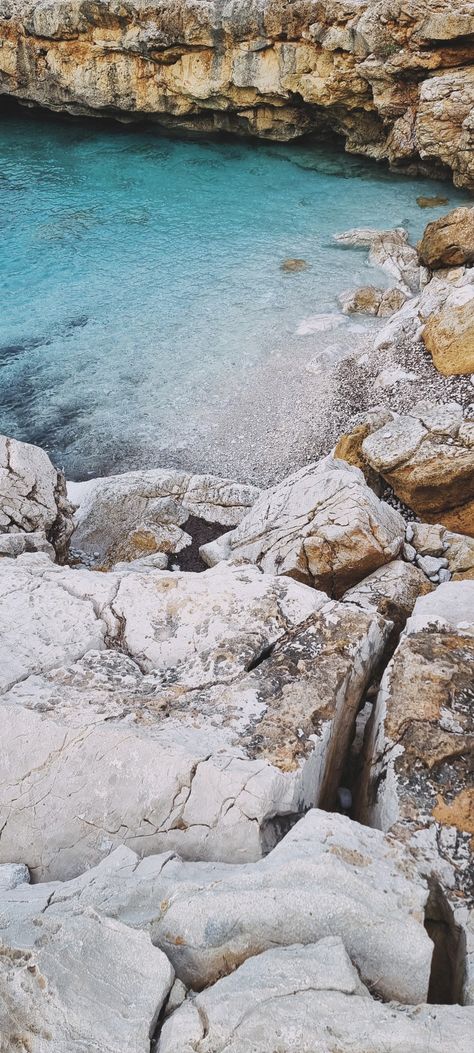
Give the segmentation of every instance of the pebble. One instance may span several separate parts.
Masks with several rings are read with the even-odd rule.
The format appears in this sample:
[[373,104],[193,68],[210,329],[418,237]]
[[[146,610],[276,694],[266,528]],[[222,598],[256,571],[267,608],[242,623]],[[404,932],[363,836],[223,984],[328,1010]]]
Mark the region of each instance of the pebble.
[[411,563],[415,562],[416,556],[417,555],[416,550],[412,545],[408,543],[404,543],[402,547],[402,553],[405,560]]
[[440,583],[446,582],[450,580],[452,576],[450,570],[445,568],[442,568],[439,573],[439,579]]
[[418,565],[427,576],[431,578],[432,575],[437,576],[441,570],[449,566],[447,558],[437,558],[430,556],[417,556],[416,561]]

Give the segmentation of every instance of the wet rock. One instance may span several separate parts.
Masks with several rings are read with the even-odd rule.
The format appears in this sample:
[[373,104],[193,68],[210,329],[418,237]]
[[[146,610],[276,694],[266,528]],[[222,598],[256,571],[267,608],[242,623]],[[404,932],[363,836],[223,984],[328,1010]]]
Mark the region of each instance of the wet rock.
[[0,1031],[6,1050],[27,1049],[33,1053],[81,1053],[86,1049],[106,1053],[123,1053],[124,1049],[148,1053],[152,1034],[162,1006],[173,981],[173,970],[165,955],[153,945],[145,933],[135,931],[112,919],[100,917],[92,912],[85,912],[79,916],[50,919],[40,915],[35,920],[35,936],[22,941],[18,947],[3,940],[0,958]]
[[280,269],[285,272],[297,272],[302,271],[308,269],[309,264],[304,259],[294,258],[288,258],[283,261],[280,265]]
[[395,288],[386,290],[378,289],[373,286],[363,286],[354,291],[341,294],[339,300],[344,314],[361,313],[381,317],[385,317],[400,309],[407,299],[407,295],[400,289]]
[[[53,546],[59,559],[64,560],[73,526],[72,521],[73,508],[66,499],[66,489],[63,477],[53,466],[47,454],[38,447],[0,435],[0,534],[14,534],[16,539],[19,533],[34,534],[36,539],[30,542],[31,549],[45,549],[45,541]],[[12,542],[5,542],[9,548],[8,554],[15,554],[21,543],[17,540]]]
[[441,268],[474,263],[474,207],[459,207],[431,223],[426,227],[418,248],[418,253],[423,264],[433,270]]
[[415,1053],[444,1053],[451,1045],[459,1053],[472,1053],[471,1035],[474,1019],[473,1010],[456,1006],[423,1006],[410,1009],[393,1002],[388,1006],[372,999],[360,979],[339,938],[330,936],[309,947],[298,945],[270,950],[249,959],[234,972],[203,992],[189,996],[182,1007],[164,1026],[158,1047],[159,1053],[218,1053],[224,1048],[235,1053],[267,1053],[271,1048],[291,1053],[318,1053],[327,1047],[328,1035],[332,1046],[339,1053],[395,1053],[403,1049]]
[[467,301],[456,306],[446,306],[430,317],[422,332],[422,339],[427,349],[432,356],[435,367],[445,376],[474,373],[474,287],[473,294]]
[[416,198],[418,206],[423,209],[430,208],[436,208],[443,205],[448,204],[449,199],[440,195],[434,196],[420,196]]
[[[474,901],[472,843],[474,828],[474,804],[471,774],[474,739],[472,722],[474,642],[474,582],[449,582],[418,600],[401,641],[383,677],[366,746],[367,759],[358,814],[365,820],[410,844],[419,856],[421,869],[430,879],[432,891],[427,917],[433,924],[435,947],[443,939],[445,952],[436,966],[437,1001],[474,1001]],[[467,942],[467,966],[464,957],[464,938]]]
[[223,528],[236,525],[259,496],[260,491],[251,485],[240,484],[211,475],[197,475],[175,470],[156,469],[148,471],[137,471],[93,480],[78,484],[68,484],[68,491],[77,508],[72,546],[92,562],[109,567],[117,563],[144,558],[154,553],[175,554],[192,543],[192,538],[185,528],[191,517],[209,523],[220,523]]
[[[399,286],[396,294],[404,294],[404,299],[419,292],[424,276],[416,249],[408,243],[408,233],[402,228],[396,228],[392,230],[383,231],[362,228],[350,230],[334,236],[334,240],[343,247],[365,247],[369,249],[369,261],[372,265],[380,267],[396,279]],[[396,302],[397,297],[393,297],[393,289],[386,292],[392,293],[392,297]]]
[[384,650],[389,627],[377,616],[337,602],[290,579],[264,576],[255,566],[219,566],[200,575],[153,571],[103,574],[55,567],[45,557],[23,556],[8,573],[10,561],[0,562],[0,576],[7,599],[1,628],[3,688],[0,704],[4,731],[0,750],[1,816],[0,862],[21,857],[37,879],[75,875],[124,842],[142,854],[175,848],[188,857],[239,861],[259,858],[306,807],[334,801],[360,701]]
[[364,423],[357,422],[353,432],[346,435],[336,448],[338,455],[360,463],[361,458],[370,470],[391,486],[398,498],[424,520],[434,523],[440,523],[459,534],[474,535],[474,449],[470,444],[470,430],[463,418],[462,408],[455,402],[445,406],[424,402],[416,404],[409,414],[392,414],[387,423],[378,428],[378,419],[368,416]]
[[369,573],[396,557],[404,536],[404,524],[400,515],[379,499],[367,485],[361,472],[329,456],[302,469],[262,495],[237,528],[200,550],[204,560],[211,564],[223,559],[242,559],[254,562],[266,572],[287,575],[338,596]]
[[[43,886],[49,900],[42,916],[48,921],[61,920],[91,908],[134,927],[148,929],[154,944],[164,950],[180,980],[198,991],[234,970],[240,963],[273,947],[289,946],[297,942],[310,946],[326,936],[340,937],[363,982],[382,997],[415,1004],[426,999],[433,947],[423,927],[423,914],[429,890],[404,848],[378,831],[365,828],[343,816],[314,810],[301,819],[268,856],[256,862],[242,865],[182,861],[169,853],[139,861],[134,853],[121,847],[97,867],[68,883]],[[10,940],[20,908],[17,889],[0,899],[1,939]],[[22,932],[28,933],[37,914],[36,886],[32,886],[30,912],[25,892],[22,903]]]

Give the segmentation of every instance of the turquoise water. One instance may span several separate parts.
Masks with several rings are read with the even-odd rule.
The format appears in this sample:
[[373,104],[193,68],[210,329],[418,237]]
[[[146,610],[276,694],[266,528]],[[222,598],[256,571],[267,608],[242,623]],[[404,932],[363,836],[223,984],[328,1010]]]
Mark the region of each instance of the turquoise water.
[[[0,118],[0,387],[2,399],[1,431],[45,446],[73,479],[145,464],[169,463],[183,427],[192,435],[237,380],[248,377],[248,400],[252,405],[252,375],[258,363],[279,350],[294,347],[313,353],[319,335],[297,335],[302,320],[318,312],[336,312],[338,291],[381,277],[368,269],[362,252],[342,250],[331,244],[331,234],[351,227],[404,225],[414,239],[442,209],[420,210],[415,198],[443,193],[452,207],[465,199],[462,193],[437,183],[394,176],[380,168],[322,146],[258,144],[238,141],[182,141],[165,138],[152,129],[134,130],[92,122],[44,121],[21,113]],[[309,268],[295,275],[282,272],[279,264],[287,257],[304,258]]]

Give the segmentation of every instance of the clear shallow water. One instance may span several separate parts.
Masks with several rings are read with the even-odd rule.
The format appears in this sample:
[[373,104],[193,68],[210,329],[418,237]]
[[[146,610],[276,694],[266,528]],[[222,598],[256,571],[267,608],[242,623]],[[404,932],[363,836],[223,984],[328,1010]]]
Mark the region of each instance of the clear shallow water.
[[[385,283],[384,275],[366,267],[365,254],[331,245],[332,233],[356,226],[388,227],[403,225],[415,239],[429,220],[466,199],[462,192],[435,182],[396,177],[378,167],[321,146],[172,140],[151,129],[143,131],[91,122],[56,122],[20,115],[0,117],[0,359],[1,431],[45,446],[71,478],[173,462],[173,455],[219,412],[224,414],[235,384],[247,384],[250,410],[258,364],[291,348],[313,355],[319,334],[297,335],[303,320],[317,312],[336,312],[338,292],[365,282]],[[287,257],[304,258],[310,268],[297,274],[283,274],[279,264]],[[421,210],[415,197],[441,194],[449,198],[449,206]]]

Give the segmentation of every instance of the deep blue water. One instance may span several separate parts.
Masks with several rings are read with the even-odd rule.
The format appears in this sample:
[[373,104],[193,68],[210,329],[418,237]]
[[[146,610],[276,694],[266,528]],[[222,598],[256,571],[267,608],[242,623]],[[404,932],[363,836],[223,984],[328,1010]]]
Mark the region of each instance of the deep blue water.
[[[183,421],[203,420],[219,387],[232,388],[233,380],[279,348],[306,340],[310,356],[318,336],[296,336],[301,320],[314,313],[337,310],[337,292],[381,276],[368,270],[363,253],[339,249],[330,243],[332,233],[356,226],[391,227],[403,224],[416,239],[426,223],[447,208],[420,210],[415,197],[443,193],[452,207],[466,199],[462,193],[438,183],[393,176],[381,168],[321,146],[178,140],[165,138],[153,129],[135,130],[93,122],[57,122],[17,115],[0,118],[0,388],[2,400],[1,430],[24,440],[41,443],[73,478],[143,463],[163,464],[162,451],[170,449]],[[286,257],[304,258],[310,268],[297,274],[284,274],[279,266]]]

